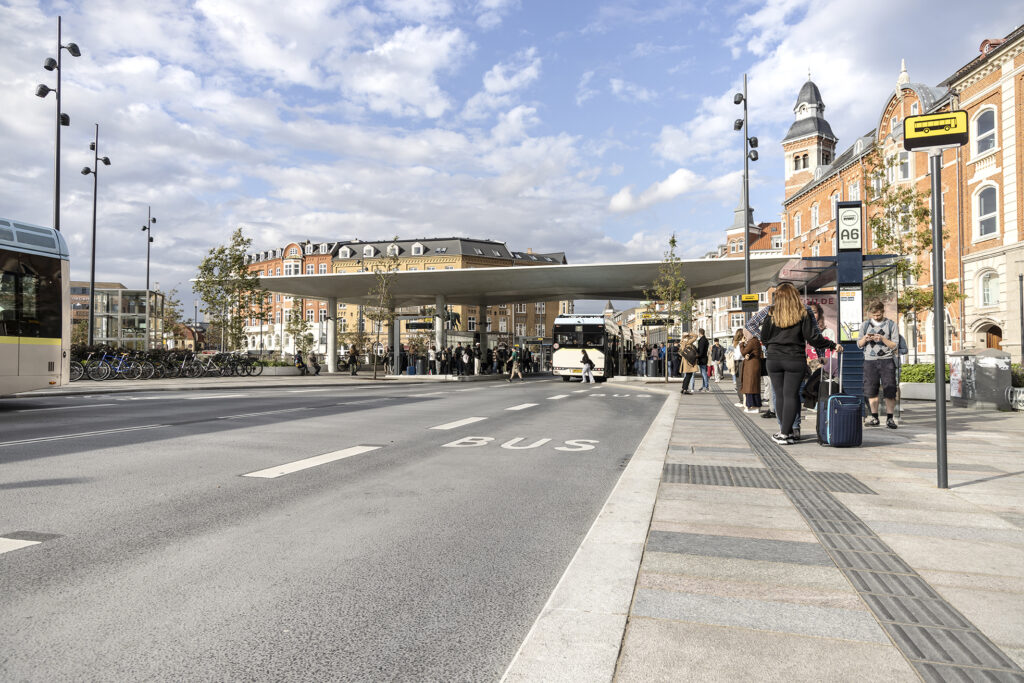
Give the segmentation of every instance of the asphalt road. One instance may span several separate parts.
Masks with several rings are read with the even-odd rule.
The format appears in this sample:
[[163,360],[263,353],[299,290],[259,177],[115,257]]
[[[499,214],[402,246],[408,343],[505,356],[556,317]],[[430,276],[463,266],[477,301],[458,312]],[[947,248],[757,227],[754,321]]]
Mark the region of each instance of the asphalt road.
[[7,681],[104,680],[495,680],[500,677],[553,589],[663,402],[662,394],[620,387],[532,380],[522,384],[495,383],[136,393],[0,400],[0,679]]

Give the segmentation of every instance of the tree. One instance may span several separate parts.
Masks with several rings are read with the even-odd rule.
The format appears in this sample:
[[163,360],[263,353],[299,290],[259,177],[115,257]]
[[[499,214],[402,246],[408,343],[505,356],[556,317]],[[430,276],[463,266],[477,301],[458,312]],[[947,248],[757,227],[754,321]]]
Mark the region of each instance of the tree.
[[[674,232],[668,242],[669,248],[664,253],[658,275],[652,284],[652,289],[643,291],[648,303],[648,311],[653,313],[656,317],[664,316],[675,321],[667,326],[669,330],[676,324],[681,331],[692,319],[693,305],[683,272],[682,260],[676,255],[677,240]],[[665,371],[666,382],[668,375],[668,367]]]
[[78,322],[72,322],[70,342],[72,346],[85,346],[88,342],[88,321],[80,321]]
[[303,299],[295,299],[292,305],[291,314],[285,326],[285,333],[291,336],[293,340],[295,350],[301,353],[306,357],[314,344],[314,339],[309,329],[311,324],[304,317],[304,312],[305,308]]
[[[871,253],[897,256],[892,268],[864,283],[864,297],[866,301],[876,299],[884,301],[895,293],[898,315],[904,322],[913,324],[915,360],[917,323],[921,313],[932,310],[934,303],[932,286],[920,284],[933,243],[930,221],[929,191],[918,191],[913,183],[893,183],[899,161],[896,155],[886,158],[877,143],[864,159],[867,172],[866,183],[870,188],[867,204],[868,224],[872,238]],[[943,284],[944,299],[947,305],[964,298],[957,284]],[[944,230],[941,238],[946,239],[947,235]]]
[[246,319],[252,316],[254,307],[266,293],[261,287],[259,275],[246,265],[246,255],[253,241],[245,236],[241,227],[233,232],[229,243],[212,248],[199,265],[194,289],[202,300],[202,308],[211,327],[217,330],[217,339],[222,333],[228,348],[236,348],[242,345]]
[[[400,260],[397,252],[389,249],[385,256],[371,266],[371,270],[374,274],[374,284],[369,291],[368,295],[374,304],[367,307],[364,316],[373,322],[376,336],[376,343],[380,345],[380,336],[385,322],[393,321],[395,314],[395,305],[392,290],[394,276],[398,271]],[[374,380],[377,376],[377,355],[373,353],[373,360]],[[396,235],[392,240],[392,244],[396,244],[399,239]],[[398,356],[399,348],[392,351]]]
[[183,338],[180,325],[183,323],[184,319],[181,301],[177,299],[178,293],[176,289],[172,289],[170,292],[164,293],[157,289],[156,291],[164,295],[164,305],[161,318],[163,331],[165,335],[169,333],[172,340]]

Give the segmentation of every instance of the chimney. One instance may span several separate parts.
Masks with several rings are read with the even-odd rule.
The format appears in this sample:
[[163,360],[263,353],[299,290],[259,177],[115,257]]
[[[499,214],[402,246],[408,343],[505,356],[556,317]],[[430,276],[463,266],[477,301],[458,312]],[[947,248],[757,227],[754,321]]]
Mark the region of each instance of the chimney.
[[529,254],[533,254],[533,252],[532,248],[527,248],[526,253]]

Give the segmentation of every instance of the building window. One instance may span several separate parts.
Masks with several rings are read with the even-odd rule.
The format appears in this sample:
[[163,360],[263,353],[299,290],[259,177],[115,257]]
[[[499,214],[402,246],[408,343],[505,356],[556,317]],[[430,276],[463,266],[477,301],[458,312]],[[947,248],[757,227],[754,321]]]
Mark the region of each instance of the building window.
[[277,276],[281,276],[281,269],[282,268],[278,267],[276,269],[276,274]]
[[806,169],[809,168],[808,158],[808,154],[803,154],[801,158],[802,158],[802,168]]
[[783,248],[783,239],[780,235],[772,238],[772,249],[778,250]]
[[995,109],[990,108],[983,111],[978,116],[975,123],[975,154],[981,154],[996,147],[995,115]]
[[340,250],[339,255],[343,258],[349,258],[352,256],[352,252],[350,248],[346,246]]
[[820,247],[818,243],[816,243],[812,245],[811,254],[812,257],[816,257],[820,255]]
[[919,106],[916,102],[911,104],[911,115],[917,115],[919,111]]
[[737,246],[737,252],[741,254],[744,250],[744,241],[742,240],[737,240],[736,244]]
[[320,322],[324,322],[327,318],[327,314],[329,312],[325,309],[320,309],[319,312],[318,321]]
[[893,136],[895,136],[897,132],[898,128],[899,119],[895,116],[890,119],[890,131]]
[[307,309],[305,312],[305,320],[308,322],[312,322],[314,319],[314,310],[312,309]]
[[526,337],[526,323],[517,323],[515,326],[515,335],[518,337]]
[[426,269],[428,271],[432,271],[436,270],[436,267],[434,266],[427,266]]
[[307,264],[306,269],[306,274],[311,275],[315,273],[314,268],[315,268],[314,264]]
[[828,165],[831,161],[831,157],[830,152],[826,151],[825,150],[822,154],[822,162],[824,165]]
[[326,263],[323,263],[319,264],[319,274],[327,274],[327,265]]
[[307,244],[305,247],[304,252],[307,254],[312,254],[314,249],[312,244]]
[[982,306],[996,306],[999,302],[999,278],[997,273],[990,271],[982,276],[980,280],[980,288],[981,292]]
[[347,319],[343,317],[337,320],[338,326],[338,332],[343,334],[347,332]]
[[296,256],[298,255],[298,251],[296,247],[291,247],[289,250],[289,256]]
[[328,245],[325,243],[320,245],[319,249],[319,253],[323,254],[327,254],[328,252]]
[[477,320],[475,316],[467,316],[467,331],[471,332],[476,331],[477,327],[476,324],[476,320]]
[[435,253],[442,254],[446,253],[448,247],[437,247],[433,249]]
[[535,328],[536,332],[536,336],[541,337],[545,336],[545,327],[544,323],[537,323]]
[[363,248],[363,257],[373,257],[375,253],[374,247],[368,245]]
[[387,256],[397,256],[399,253],[399,248],[397,244],[390,244],[387,249]]
[[860,193],[859,182],[854,182],[849,185],[848,195],[851,201],[856,201],[860,200]]
[[740,314],[734,313],[731,316],[731,326],[735,328],[743,327],[744,323],[744,316],[741,312]]
[[998,231],[997,218],[997,198],[996,187],[988,186],[979,190],[975,196],[975,212],[977,223],[977,234],[980,239],[995,235]]
[[802,221],[801,218],[801,214],[798,213],[794,215],[793,223],[794,229],[793,233],[795,238],[801,234],[802,227],[801,225]]
[[810,228],[812,229],[816,228],[819,224],[819,208],[817,204],[811,205],[810,214]]
[[508,322],[506,318],[499,318],[499,333],[507,333],[507,326]]
[[526,303],[519,303],[515,304],[514,313],[521,313],[526,314]]
[[734,241],[730,241],[729,244],[729,252],[731,253],[735,253],[736,251],[736,242]]
[[537,302],[535,305],[535,312],[538,314],[545,314],[545,302]]
[[894,158],[890,158],[892,163],[887,172],[888,178],[890,182],[902,181],[909,180],[910,176],[910,163],[909,152],[904,151],[897,154]]
[[831,200],[831,211],[830,220],[835,221],[837,217],[838,212],[837,207],[839,200],[839,193],[837,192],[832,195]]
[[444,269],[447,270],[453,270],[454,268],[454,266],[445,266]]
[[801,160],[799,155],[794,155],[793,159],[794,163],[793,169],[796,170],[800,170],[801,166]]
[[412,244],[411,251],[412,255],[416,256],[420,256],[424,254],[424,249],[423,245],[419,243]]

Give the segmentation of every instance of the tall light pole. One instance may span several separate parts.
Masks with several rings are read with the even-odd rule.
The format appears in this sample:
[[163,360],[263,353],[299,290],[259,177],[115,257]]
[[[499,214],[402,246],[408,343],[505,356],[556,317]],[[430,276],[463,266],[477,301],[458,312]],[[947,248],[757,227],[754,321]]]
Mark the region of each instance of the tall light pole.
[[[750,239],[749,232],[750,222],[749,195],[749,162],[758,160],[758,154],[756,150],[758,142],[756,137],[748,137],[748,111],[747,88],[747,74],[743,76],[743,92],[734,94],[734,103],[743,107],[743,118],[734,120],[734,130],[742,130],[744,138],[743,199],[744,242],[744,293],[750,294]],[[745,319],[749,316],[745,313]]]
[[44,84],[38,84],[35,93],[39,98],[45,98],[49,92],[54,92],[56,101],[55,145],[53,221],[54,230],[60,231],[60,170],[61,126],[70,126],[70,117],[62,112],[61,103],[61,80],[62,50],[67,50],[72,57],[81,57],[81,52],[77,44],[72,42],[64,46],[61,41],[61,17],[58,15],[58,23],[56,60],[48,57],[44,62],[43,68],[48,71],[56,71],[56,88],[50,88]]
[[143,226],[140,230],[147,233],[147,250],[146,273],[146,290],[148,293],[150,286],[150,245],[153,241],[152,232],[152,225],[157,222],[156,218],[151,216],[151,207],[147,206],[147,224]]
[[94,153],[94,164],[92,168],[86,166],[80,171],[84,175],[93,175],[94,184],[93,191],[92,234],[90,280],[90,299],[88,333],[88,345],[92,346],[94,342],[95,298],[96,236],[98,177],[98,170],[100,163],[109,167],[110,163],[109,157],[99,157],[98,134],[98,122],[95,126],[95,134],[94,141],[90,144],[90,148]]

